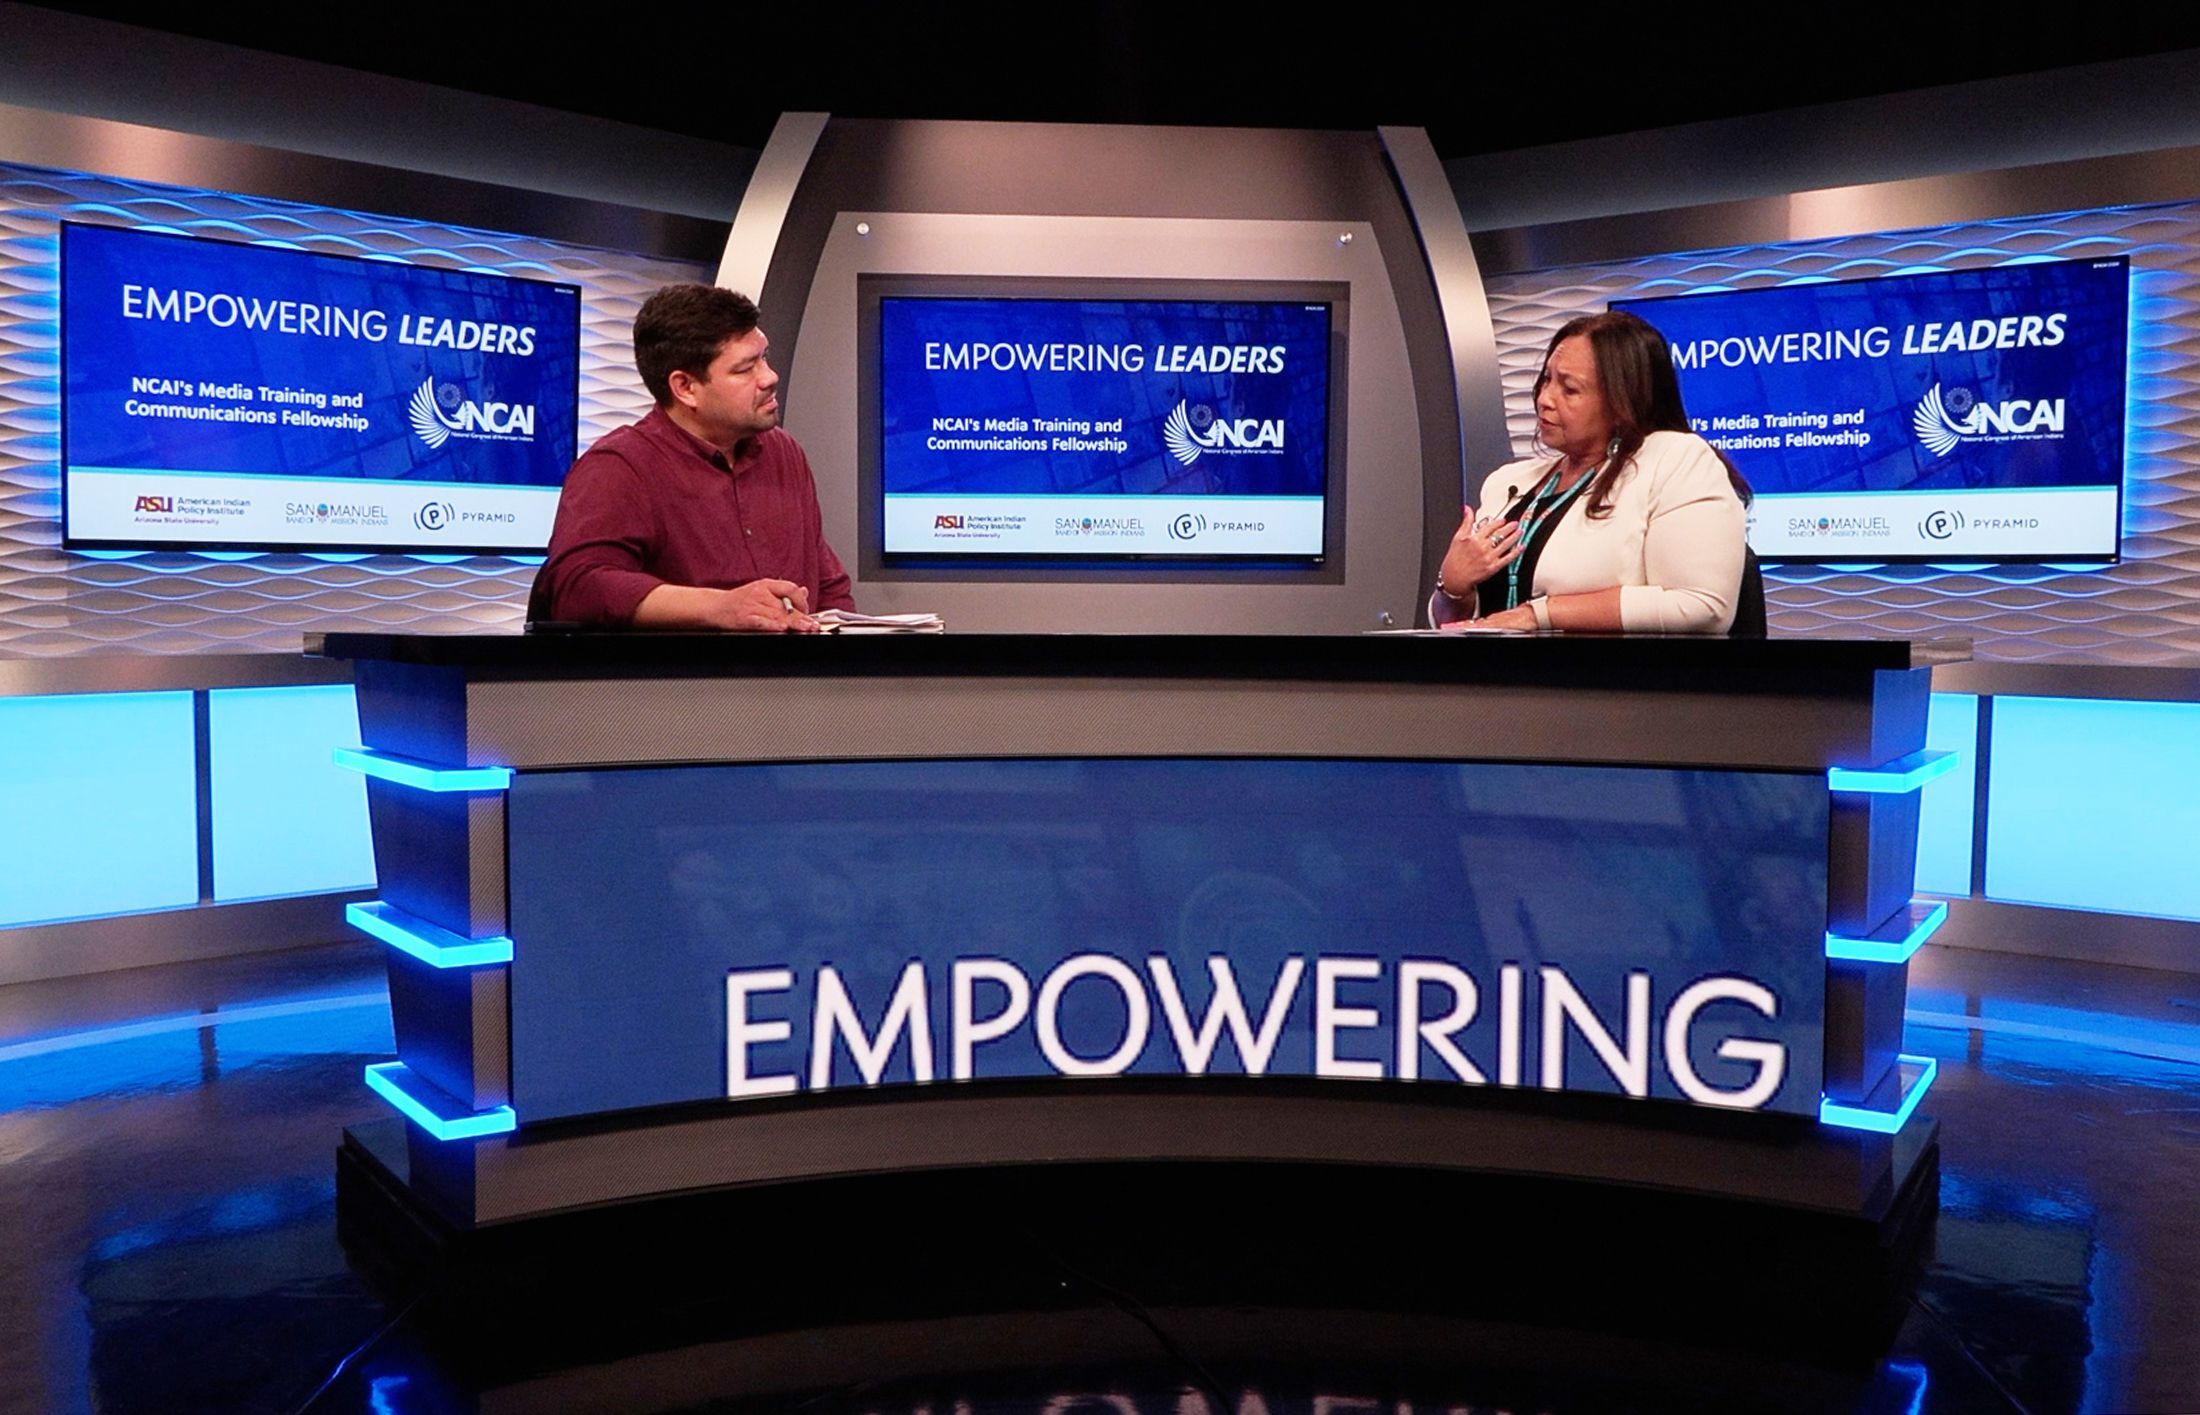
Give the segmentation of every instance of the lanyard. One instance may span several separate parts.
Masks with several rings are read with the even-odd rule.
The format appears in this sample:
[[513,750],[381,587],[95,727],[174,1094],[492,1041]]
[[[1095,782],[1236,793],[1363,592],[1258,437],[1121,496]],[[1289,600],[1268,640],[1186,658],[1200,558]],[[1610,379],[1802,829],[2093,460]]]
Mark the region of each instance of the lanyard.
[[1571,502],[1601,471],[1601,465],[1582,475],[1570,489],[1555,496],[1548,508],[1544,507],[1545,498],[1556,489],[1560,470],[1555,467],[1550,475],[1539,488],[1522,515],[1520,543],[1524,549],[1506,568],[1506,609],[1518,607],[1520,567],[1526,556],[1525,549],[1538,528],[1546,521],[1560,519]]

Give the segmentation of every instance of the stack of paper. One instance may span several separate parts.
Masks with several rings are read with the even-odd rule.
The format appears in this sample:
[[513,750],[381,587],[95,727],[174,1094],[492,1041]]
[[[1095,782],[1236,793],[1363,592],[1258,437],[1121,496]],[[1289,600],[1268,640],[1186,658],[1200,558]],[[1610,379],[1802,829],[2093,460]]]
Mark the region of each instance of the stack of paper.
[[916,613],[889,615],[872,615],[840,610],[825,610],[814,616],[823,631],[833,633],[859,634],[866,633],[939,633],[944,631],[944,622],[937,613]]

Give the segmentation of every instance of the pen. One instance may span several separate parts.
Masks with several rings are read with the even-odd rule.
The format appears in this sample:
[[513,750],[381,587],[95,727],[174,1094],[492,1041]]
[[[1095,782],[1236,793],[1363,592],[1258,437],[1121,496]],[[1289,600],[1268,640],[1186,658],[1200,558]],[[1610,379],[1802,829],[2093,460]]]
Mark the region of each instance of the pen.
[[795,611],[795,605],[791,598],[783,595],[780,599],[783,609],[787,613],[792,615]]

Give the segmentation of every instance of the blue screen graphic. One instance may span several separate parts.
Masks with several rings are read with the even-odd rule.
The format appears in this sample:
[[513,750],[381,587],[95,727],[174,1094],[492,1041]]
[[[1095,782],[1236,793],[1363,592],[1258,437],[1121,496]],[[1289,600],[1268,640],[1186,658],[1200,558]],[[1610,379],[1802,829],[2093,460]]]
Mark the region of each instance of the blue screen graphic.
[[879,304],[884,550],[893,555],[1144,556],[1319,558],[1323,552],[1323,512],[1328,470],[1331,306],[1304,302],[1009,299],[886,297]]
[[1696,428],[1730,457],[1758,494],[1750,540],[1762,556],[1790,560],[2114,559],[2118,551],[2128,337],[2129,261],[2119,257],[1613,302],[1658,327],[1672,346],[1685,404]]
[[[1816,1115],[1822,1074],[1827,795],[1822,775],[1429,762],[1158,760],[857,763],[520,773],[508,794],[513,1096],[520,1123],[647,1106],[852,1087],[1087,1076],[1264,1075],[1581,1090]],[[759,864],[756,830],[768,824],[770,862]]]
[[64,439],[68,539],[72,543],[438,549],[533,549],[544,545],[559,486],[577,451],[579,290],[568,285],[108,227],[63,224],[61,240]]

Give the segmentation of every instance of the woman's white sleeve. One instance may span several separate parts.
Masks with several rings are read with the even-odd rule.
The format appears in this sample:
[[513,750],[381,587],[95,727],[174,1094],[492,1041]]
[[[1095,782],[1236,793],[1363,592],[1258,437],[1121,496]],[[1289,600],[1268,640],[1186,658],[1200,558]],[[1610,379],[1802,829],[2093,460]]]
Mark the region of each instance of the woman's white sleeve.
[[1625,632],[1723,634],[1733,625],[1746,543],[1746,512],[1728,479],[1724,465],[1707,443],[1691,438],[1693,445],[1680,453],[1675,465],[1651,482],[1644,546],[1645,585],[1621,587],[1621,620]]

